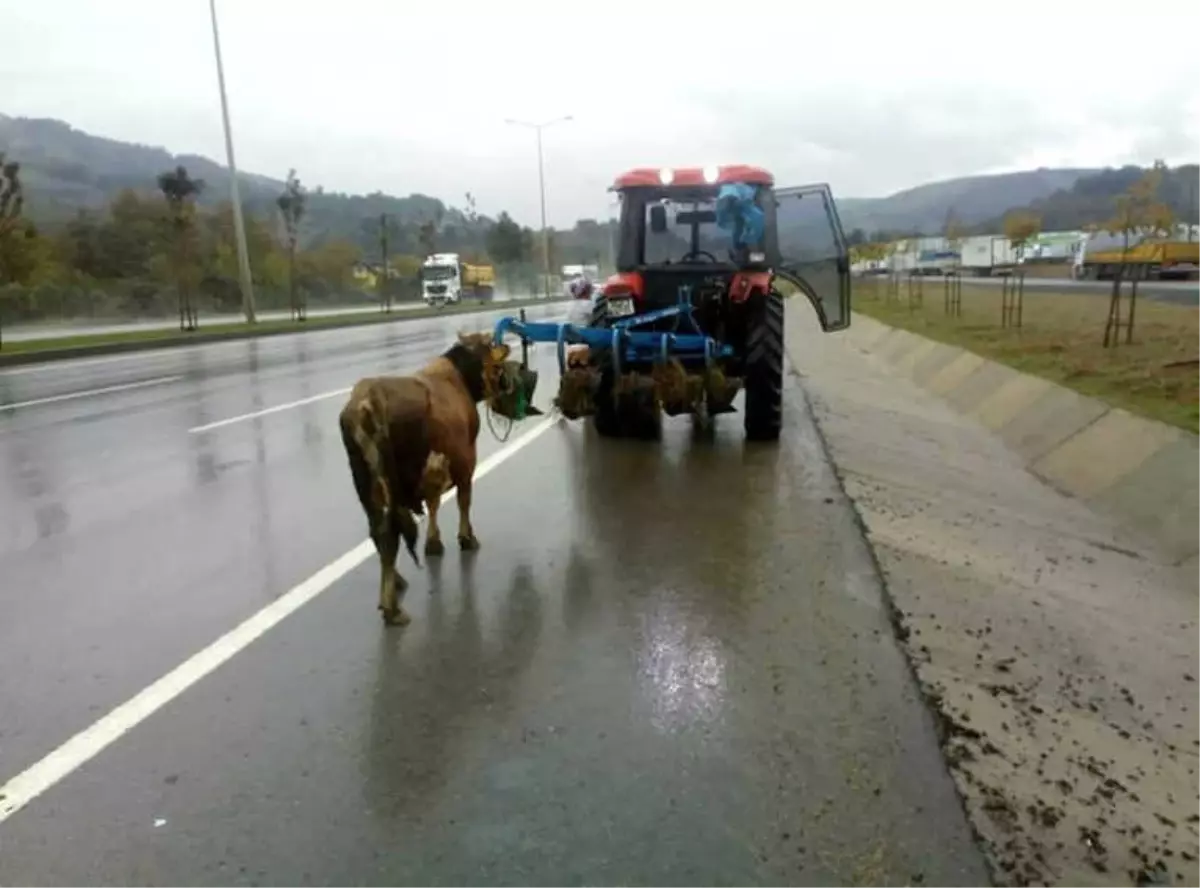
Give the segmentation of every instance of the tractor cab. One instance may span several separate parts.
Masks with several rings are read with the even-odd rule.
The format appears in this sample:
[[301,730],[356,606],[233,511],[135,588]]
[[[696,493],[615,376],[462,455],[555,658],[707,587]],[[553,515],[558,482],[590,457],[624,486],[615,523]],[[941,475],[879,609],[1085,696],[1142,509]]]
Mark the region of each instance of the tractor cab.
[[601,307],[609,318],[651,312],[678,304],[682,286],[705,328],[725,317],[730,307],[772,287],[775,277],[784,278],[809,298],[825,331],[837,331],[849,325],[850,286],[849,261],[844,235],[828,185],[776,189],[771,173],[754,166],[731,165],[705,168],[637,168],[618,177],[612,187],[620,201],[616,256],[617,272],[605,283]]

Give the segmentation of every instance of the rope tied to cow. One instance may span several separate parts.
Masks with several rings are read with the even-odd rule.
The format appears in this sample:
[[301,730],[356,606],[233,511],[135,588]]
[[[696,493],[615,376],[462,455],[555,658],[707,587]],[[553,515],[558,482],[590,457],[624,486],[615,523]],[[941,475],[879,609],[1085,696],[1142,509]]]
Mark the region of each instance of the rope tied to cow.
[[485,419],[489,429],[492,433],[495,439],[501,443],[505,443],[511,435],[515,422],[512,418],[502,417],[505,421],[506,430],[502,436],[497,430],[495,423],[495,417],[500,415],[493,410],[489,404],[485,409]]

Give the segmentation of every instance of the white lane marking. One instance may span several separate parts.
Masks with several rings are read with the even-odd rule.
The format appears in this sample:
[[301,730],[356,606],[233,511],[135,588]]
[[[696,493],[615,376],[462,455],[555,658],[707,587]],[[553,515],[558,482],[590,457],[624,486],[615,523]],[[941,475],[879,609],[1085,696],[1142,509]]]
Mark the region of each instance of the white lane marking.
[[81,398],[169,383],[183,379],[183,375],[172,375],[136,382],[109,386],[57,395],[43,398],[5,404],[0,404],[0,410],[11,410]]
[[188,432],[193,434],[207,431],[251,419],[290,409],[310,403],[346,394],[352,390],[352,386],[319,394],[295,401],[282,404],[245,414],[240,415],[190,428]]
[[82,367],[109,363],[136,358],[144,359],[155,356],[167,349],[157,349],[128,354],[121,354],[104,357],[87,359],[71,359],[32,364],[0,370],[0,376],[13,376],[55,370],[61,373],[64,370],[71,370]]
[[[315,598],[374,554],[374,544],[368,539],[355,546],[140,692],[0,787],[0,824],[6,820],[189,688],[214,671],[290,615]],[[476,481],[493,471],[548,430],[560,417],[545,417],[526,433],[479,463],[474,476]],[[440,500],[445,504],[455,493],[449,490]]]
[[[322,400],[347,394],[352,390],[352,386],[322,393],[302,399],[215,421],[188,429],[189,434],[196,434],[201,433],[240,422],[279,412]],[[555,319],[551,318],[547,322]]]

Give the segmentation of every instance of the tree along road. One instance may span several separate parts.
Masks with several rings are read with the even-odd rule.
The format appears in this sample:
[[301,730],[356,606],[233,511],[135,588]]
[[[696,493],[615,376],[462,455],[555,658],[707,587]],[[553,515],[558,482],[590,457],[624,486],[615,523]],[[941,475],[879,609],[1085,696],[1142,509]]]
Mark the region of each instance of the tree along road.
[[[375,610],[377,575],[335,420],[348,388],[359,376],[412,369],[445,349],[462,316],[0,370],[0,796],[0,883],[35,884],[757,883],[980,884],[989,881],[883,604],[877,572],[793,379],[788,380],[785,438],[774,448],[743,445],[739,415],[723,417],[714,436],[695,433],[687,419],[669,420],[662,444],[601,441],[586,424],[530,419],[503,449],[484,428],[473,518],[483,550],[399,568],[409,579],[410,627],[385,630]],[[556,379],[551,348],[533,353],[543,380],[536,401],[548,409]],[[207,646],[250,618],[252,629]],[[449,505],[441,519],[452,532],[457,510]],[[98,721],[148,687],[136,704]],[[562,306],[530,313],[561,317]]]
[[[1200,303],[1200,285],[1195,281],[1164,281],[1151,280],[1139,282],[1138,291],[1139,297],[1159,301],[1184,305],[1195,305]],[[1039,278],[1027,276],[1023,285],[1030,291],[1046,291],[1110,296],[1112,288],[1112,280],[1080,280]],[[964,273],[961,279],[965,286],[983,285],[1000,287],[1006,279],[999,277],[977,277]],[[919,278],[927,286],[943,286],[944,277],[939,276],[926,276]],[[886,281],[886,276],[863,276],[862,280],[876,279]],[[1129,293],[1130,282],[1123,283],[1123,293]],[[902,276],[902,284],[906,286],[907,276]]]

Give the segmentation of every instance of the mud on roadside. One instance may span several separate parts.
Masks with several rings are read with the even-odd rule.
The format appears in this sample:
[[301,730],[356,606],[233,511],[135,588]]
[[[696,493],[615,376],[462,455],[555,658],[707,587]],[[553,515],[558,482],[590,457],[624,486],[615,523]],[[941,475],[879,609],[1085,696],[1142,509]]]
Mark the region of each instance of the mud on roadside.
[[860,371],[808,377],[805,382],[816,418],[848,496],[855,504],[887,588],[896,628],[939,726],[946,760],[1000,884],[1200,885],[1197,695],[1197,583],[1195,573],[1167,566],[1115,533],[1109,523],[1032,478],[989,434],[898,380]]

